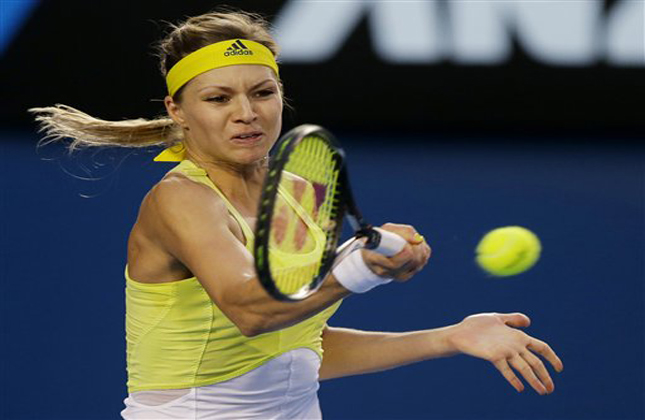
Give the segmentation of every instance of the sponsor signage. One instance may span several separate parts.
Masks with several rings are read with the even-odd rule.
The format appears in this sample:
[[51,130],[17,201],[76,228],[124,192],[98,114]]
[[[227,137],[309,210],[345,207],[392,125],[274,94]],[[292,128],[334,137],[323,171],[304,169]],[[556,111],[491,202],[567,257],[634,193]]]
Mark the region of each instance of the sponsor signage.
[[[296,111],[288,115],[286,125],[307,122],[358,130],[464,131],[509,130],[529,132],[582,130],[594,133],[641,132],[645,127],[641,103],[645,93],[645,0],[516,1],[470,0],[401,1],[299,1],[241,0],[234,6],[263,14],[271,20],[281,49],[280,66],[286,94]],[[3,76],[6,102],[13,105],[0,115],[0,124],[14,126],[31,123],[26,108],[57,103],[73,105],[101,118],[117,119],[155,116],[163,112],[164,83],[151,47],[162,35],[163,21],[175,21],[213,9],[210,1],[196,0],[188,6],[175,2],[102,2],[100,13],[86,1],[52,0],[38,3],[21,19],[2,55],[0,65]],[[240,40],[229,47],[226,55],[252,54]]]

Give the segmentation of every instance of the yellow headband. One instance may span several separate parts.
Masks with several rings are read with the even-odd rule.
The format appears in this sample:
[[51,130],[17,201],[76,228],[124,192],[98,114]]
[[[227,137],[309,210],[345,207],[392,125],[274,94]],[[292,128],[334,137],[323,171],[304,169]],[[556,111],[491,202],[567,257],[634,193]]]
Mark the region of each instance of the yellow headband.
[[168,92],[172,96],[191,79],[209,70],[235,65],[263,65],[271,68],[279,76],[278,67],[273,54],[267,47],[259,43],[248,40],[236,39],[215,43],[202,48],[190,54],[183,58],[171,68],[166,77]]

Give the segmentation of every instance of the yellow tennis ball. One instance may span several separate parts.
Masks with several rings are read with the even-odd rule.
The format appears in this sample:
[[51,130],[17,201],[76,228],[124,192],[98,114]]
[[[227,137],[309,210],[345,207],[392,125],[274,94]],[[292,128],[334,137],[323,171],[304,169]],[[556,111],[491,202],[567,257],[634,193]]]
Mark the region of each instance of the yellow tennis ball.
[[538,261],[541,251],[541,245],[539,239],[534,233],[527,229],[519,226],[509,226],[495,229],[486,234],[479,243],[476,249],[476,260],[479,266],[492,275],[501,277],[515,275],[523,272],[531,268]]

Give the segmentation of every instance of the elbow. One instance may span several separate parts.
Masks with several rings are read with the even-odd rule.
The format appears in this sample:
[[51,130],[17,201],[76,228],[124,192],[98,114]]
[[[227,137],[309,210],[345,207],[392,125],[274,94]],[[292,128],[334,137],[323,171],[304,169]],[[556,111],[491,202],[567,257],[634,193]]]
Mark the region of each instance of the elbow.
[[261,326],[257,322],[253,322],[249,317],[241,316],[237,316],[235,317],[231,317],[232,322],[233,322],[243,336],[248,337],[253,337],[262,334]]
[[254,337],[274,330],[271,325],[267,317],[245,314],[237,314],[237,316],[232,317],[231,320],[236,326],[242,335],[246,337]]
[[239,326],[238,324],[238,328],[243,336],[248,337],[254,337],[269,331],[261,330],[263,329],[259,328],[250,326]]
[[272,312],[265,306],[255,306],[243,303],[238,300],[219,299],[218,307],[222,310],[233,324],[237,327],[241,334],[247,337],[252,337],[284,328],[292,324],[280,313]]
[[246,337],[253,337],[276,330],[276,328],[272,328],[268,323],[263,323],[255,322],[257,323],[252,323],[236,324],[241,333]]
[[252,307],[236,298],[236,295],[232,296],[226,295],[220,295],[217,300],[213,299],[213,301],[230,321],[234,324],[242,335],[246,337],[254,337],[264,333],[268,332],[268,316],[265,314],[261,314],[251,308]]

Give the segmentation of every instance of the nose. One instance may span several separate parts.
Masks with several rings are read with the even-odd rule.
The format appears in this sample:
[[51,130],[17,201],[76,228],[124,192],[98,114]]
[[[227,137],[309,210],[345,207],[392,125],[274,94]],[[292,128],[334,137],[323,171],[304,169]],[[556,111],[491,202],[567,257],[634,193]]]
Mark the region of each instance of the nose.
[[252,102],[250,101],[248,97],[245,96],[238,99],[236,108],[233,115],[233,120],[240,123],[249,124],[257,119],[257,114]]

